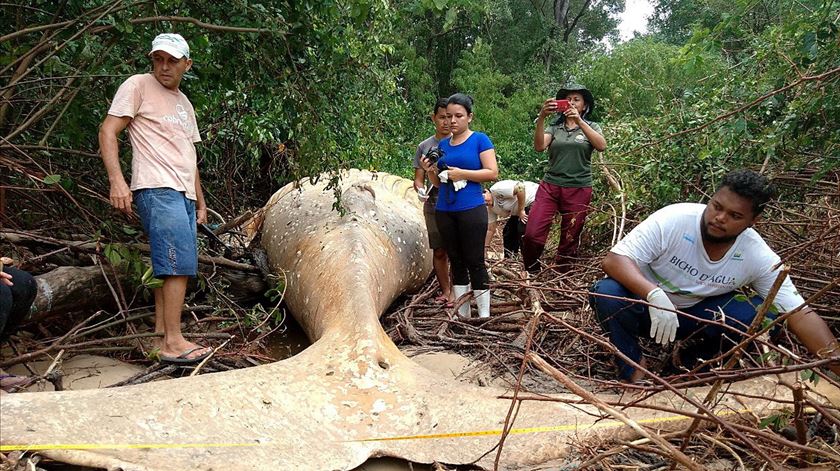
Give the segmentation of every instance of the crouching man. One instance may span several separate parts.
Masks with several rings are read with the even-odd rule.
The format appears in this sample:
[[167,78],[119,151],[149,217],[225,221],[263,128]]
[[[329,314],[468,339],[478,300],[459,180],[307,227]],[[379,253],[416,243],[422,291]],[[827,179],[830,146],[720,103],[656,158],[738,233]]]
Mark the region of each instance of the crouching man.
[[[707,323],[676,314],[675,309],[704,320],[725,319],[725,324],[745,332],[755,317],[757,308],[768,295],[779,273],[779,258],[752,227],[775,190],[765,177],[749,170],[738,170],[727,174],[707,204],[681,203],[662,208],[643,221],[612,249],[601,264],[608,277],[595,283],[590,291],[590,302],[600,323],[617,349],[638,364],[642,359],[638,336],[648,334],[662,345],[691,336],[696,346],[683,353],[682,366],[692,367],[700,360],[713,358],[740,336],[718,323]],[[838,343],[823,319],[807,305],[788,318],[788,327],[811,353],[819,357],[838,356]],[[805,302],[787,276],[774,299],[768,317],[794,310]],[[644,373],[619,359],[619,375],[622,380],[633,382],[640,380]],[[752,288],[758,295],[748,299],[737,292],[742,287]],[[840,374],[840,365],[834,364],[831,369]]]

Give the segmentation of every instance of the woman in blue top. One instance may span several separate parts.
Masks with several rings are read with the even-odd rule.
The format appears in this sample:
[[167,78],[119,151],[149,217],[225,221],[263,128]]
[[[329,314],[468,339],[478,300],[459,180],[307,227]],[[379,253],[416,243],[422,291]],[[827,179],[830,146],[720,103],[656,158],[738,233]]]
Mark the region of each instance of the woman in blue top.
[[[446,114],[450,124],[451,136],[442,140],[439,145],[442,155],[435,166],[425,157],[422,162],[431,182],[440,188],[436,209],[436,221],[450,260],[453,277],[453,293],[456,299],[472,288],[478,309],[479,317],[489,317],[490,307],[489,277],[484,260],[484,239],[488,223],[481,183],[495,180],[498,175],[496,156],[493,144],[485,134],[470,130],[469,125],[473,118],[473,100],[467,94],[457,93],[449,97]],[[459,308],[459,314],[464,317],[470,317],[470,305],[466,303]]]

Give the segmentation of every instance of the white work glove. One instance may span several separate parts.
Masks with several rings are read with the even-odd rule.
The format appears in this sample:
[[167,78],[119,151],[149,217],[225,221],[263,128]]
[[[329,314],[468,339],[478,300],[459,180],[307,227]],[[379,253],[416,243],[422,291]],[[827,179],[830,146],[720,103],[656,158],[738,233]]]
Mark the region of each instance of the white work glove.
[[424,187],[422,188],[417,189],[417,193],[419,201],[421,202],[425,202],[429,199],[429,195],[428,190]]
[[455,191],[462,189],[467,185],[467,181],[465,180],[459,180],[461,181],[457,181],[453,182],[453,186]]
[[442,183],[448,183],[448,170],[444,170],[438,174],[438,177]]
[[648,307],[651,321],[650,337],[655,339],[658,344],[666,345],[670,342],[674,341],[679,324],[677,313],[665,309],[675,310],[675,308],[665,292],[659,286],[649,292],[646,297],[647,301],[651,306]]

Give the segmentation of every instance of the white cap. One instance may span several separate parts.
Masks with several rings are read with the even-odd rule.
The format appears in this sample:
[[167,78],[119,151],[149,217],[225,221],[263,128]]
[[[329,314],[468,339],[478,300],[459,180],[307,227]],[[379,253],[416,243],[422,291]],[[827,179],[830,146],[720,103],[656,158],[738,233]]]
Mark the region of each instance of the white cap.
[[178,59],[183,57],[190,58],[190,52],[189,47],[185,39],[180,34],[170,33],[164,33],[156,36],[152,42],[152,48],[149,54],[150,54],[156,51],[162,51],[167,53]]

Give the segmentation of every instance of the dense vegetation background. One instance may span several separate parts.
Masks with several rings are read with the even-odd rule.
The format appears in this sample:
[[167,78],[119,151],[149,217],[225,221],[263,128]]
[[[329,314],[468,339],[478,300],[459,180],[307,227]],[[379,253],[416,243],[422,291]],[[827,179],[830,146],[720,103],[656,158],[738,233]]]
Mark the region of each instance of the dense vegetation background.
[[0,4],[0,187],[0,224],[5,227],[120,236],[134,223],[107,210],[108,184],[97,153],[96,133],[117,87],[127,76],[150,69],[146,53],[156,32],[177,31],[190,41],[195,65],[181,86],[196,107],[204,142],[199,147],[200,167],[211,207],[228,217],[262,204],[275,189],[296,178],[349,167],[371,168],[409,176],[415,145],[433,131],[427,116],[436,97],[462,90],[476,97],[476,128],[487,132],[497,147],[502,177],[540,178],[546,158],[531,149],[533,121],[541,102],[571,77],[589,86],[598,100],[594,118],[602,123],[610,146],[596,164],[597,206],[618,204],[619,193],[606,184],[606,171],[620,180],[629,211],[639,213],[678,200],[697,200],[725,171],[742,166],[770,173],[800,172],[809,182],[838,171],[840,135],[840,49],[838,31],[838,0],[659,0],[649,34],[618,44],[615,17],[624,7],[624,0],[279,0],[212,2],[189,0],[89,0],[35,1]]

